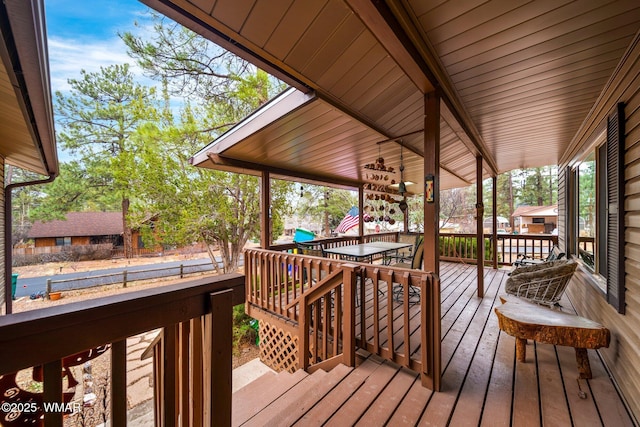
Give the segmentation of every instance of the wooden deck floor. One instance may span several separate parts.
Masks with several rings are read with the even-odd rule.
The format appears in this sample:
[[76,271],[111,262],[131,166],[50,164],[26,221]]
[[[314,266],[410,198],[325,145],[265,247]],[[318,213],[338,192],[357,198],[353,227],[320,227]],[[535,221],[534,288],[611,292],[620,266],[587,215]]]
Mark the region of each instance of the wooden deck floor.
[[[234,394],[233,425],[406,425],[457,426],[461,425],[492,426],[548,425],[553,426],[625,426],[634,424],[595,350],[588,350],[593,376],[592,380],[579,380],[574,350],[571,348],[528,342],[526,363],[515,363],[515,339],[499,330],[493,308],[499,301],[507,276],[505,270],[485,269],[485,298],[479,299],[476,295],[475,265],[443,263],[441,267],[443,391],[435,393],[422,387],[418,374],[378,357],[363,355],[356,369],[340,366],[329,372],[282,374],[262,378]],[[572,312],[569,300],[563,300],[563,311]],[[586,398],[580,398],[581,391],[586,392]]]

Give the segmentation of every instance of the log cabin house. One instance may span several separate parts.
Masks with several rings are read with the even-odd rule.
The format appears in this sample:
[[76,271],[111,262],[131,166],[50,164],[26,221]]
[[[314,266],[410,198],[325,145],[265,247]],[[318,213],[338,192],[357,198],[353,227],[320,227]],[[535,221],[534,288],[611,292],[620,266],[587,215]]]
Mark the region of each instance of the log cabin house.
[[110,243],[116,246],[122,245],[123,226],[121,212],[71,212],[66,214],[64,220],[40,221],[35,221],[27,236],[29,239],[33,239],[35,248],[44,247],[101,244]]
[[[123,227],[122,212],[68,212],[63,220],[35,221],[27,235],[28,239],[33,239],[35,249],[30,253],[52,253],[66,246],[111,245],[112,256],[123,256],[123,237],[124,231]],[[132,231],[132,252],[134,256],[162,252],[162,246],[146,248],[139,229],[135,227]]]
[[[245,274],[210,279],[36,313],[8,315],[0,319],[1,373],[44,363],[45,399],[63,399],[59,373],[65,356],[93,346],[112,343],[112,426],[126,423],[124,341],[127,336],[154,328],[164,328],[153,352],[156,370],[156,425],[287,425],[296,423],[391,424],[402,422],[438,425],[478,424],[635,425],[640,417],[640,281],[640,6],[634,1],[577,1],[529,2],[317,0],[260,1],[194,0],[146,0],[142,2],[287,82],[292,87],[192,157],[195,166],[260,175],[263,189],[261,248],[245,252]],[[482,180],[492,178],[503,171],[550,164],[559,166],[558,245],[579,264],[562,305],[606,326],[611,332],[611,345],[589,353],[595,371],[593,380],[575,380],[575,363],[564,347],[530,343],[526,364],[515,363],[513,339],[499,332],[492,310],[504,280],[495,255],[488,266],[482,250],[468,257],[477,263],[442,263],[439,245],[438,190],[477,184],[477,216],[483,217]],[[268,215],[270,178],[285,178],[359,189],[362,213],[366,191],[387,191],[369,167],[380,157],[396,169],[396,178],[408,183],[407,192],[425,196],[424,269],[406,270],[293,254],[271,244]],[[282,381],[262,379],[263,385],[230,395],[230,306],[241,302],[260,321],[262,337],[274,346],[264,358],[280,358],[280,369],[314,374]],[[7,0],[3,6],[3,49],[9,50],[5,24],[25,2]],[[405,293],[419,287],[420,303],[390,301],[396,283]],[[328,240],[327,247],[371,240],[361,234],[353,240]],[[592,226],[590,236],[580,235],[580,221],[587,216]],[[54,148],[37,138],[23,138],[23,145]],[[61,425],[62,415],[46,414],[47,425]],[[483,239],[482,221],[478,221],[477,239]],[[42,31],[32,31],[26,41],[33,41]],[[14,121],[30,123],[19,114]]]

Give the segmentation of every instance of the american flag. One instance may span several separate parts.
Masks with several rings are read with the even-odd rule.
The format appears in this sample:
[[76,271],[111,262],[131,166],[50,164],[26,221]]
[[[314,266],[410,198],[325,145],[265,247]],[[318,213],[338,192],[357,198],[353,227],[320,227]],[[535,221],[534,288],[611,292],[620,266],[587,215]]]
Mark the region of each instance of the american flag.
[[353,227],[358,226],[359,222],[359,211],[357,207],[352,207],[345,216],[340,223],[336,229],[336,232],[340,233],[344,233]]

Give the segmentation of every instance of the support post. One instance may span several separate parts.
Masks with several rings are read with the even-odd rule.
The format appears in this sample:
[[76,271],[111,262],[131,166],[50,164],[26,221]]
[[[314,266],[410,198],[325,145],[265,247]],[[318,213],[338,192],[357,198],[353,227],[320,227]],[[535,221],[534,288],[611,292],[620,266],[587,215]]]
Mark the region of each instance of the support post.
[[428,176],[433,177],[432,197],[427,201],[427,187],[423,195],[424,207],[424,269],[439,275],[439,182],[440,144],[440,102],[441,98],[439,92],[436,91],[425,94],[424,161],[424,180]]
[[363,218],[364,208],[364,191],[363,186],[361,183],[358,187],[358,197],[359,215],[358,234],[361,243],[363,241],[364,231],[364,222]]
[[270,176],[269,172],[263,172],[261,174],[260,200],[261,206],[261,229],[260,244],[262,249],[269,249],[271,244],[271,201]]
[[493,232],[492,242],[493,242],[492,248],[493,252],[493,268],[496,269],[498,268],[498,255],[497,226],[497,176],[492,176],[492,194],[493,220],[493,224],[492,228]]
[[476,189],[477,187],[476,194],[477,199],[476,204],[476,217],[477,231],[476,235],[477,239],[477,297],[482,298],[484,294],[484,237],[483,222],[484,216],[483,193],[483,188],[482,181],[483,175],[482,171],[483,161],[482,156],[476,156]]

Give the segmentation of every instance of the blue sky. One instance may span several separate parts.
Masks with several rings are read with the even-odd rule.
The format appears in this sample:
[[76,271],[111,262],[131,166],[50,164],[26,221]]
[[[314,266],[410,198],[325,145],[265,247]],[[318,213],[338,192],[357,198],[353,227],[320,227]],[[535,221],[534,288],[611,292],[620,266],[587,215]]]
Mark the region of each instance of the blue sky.
[[[49,58],[52,94],[55,103],[55,91],[66,92],[69,88],[68,79],[79,77],[82,69],[90,72],[99,71],[100,66],[129,63],[133,73],[139,76],[139,81],[149,85],[157,84],[144,76],[131,57],[127,56],[125,46],[118,36],[118,32],[133,31],[144,31],[144,26],[136,28],[134,22],[145,23],[150,21],[149,9],[138,0],[45,0]],[[58,144],[59,161],[64,162],[71,160],[71,156]]]
[[80,70],[97,71],[99,67],[127,62],[133,66],[133,61],[126,53],[124,45],[118,37],[118,32],[135,31],[134,22],[146,22],[150,17],[145,12],[149,9],[137,0],[45,0],[52,91],[68,89],[67,79],[79,76]]

